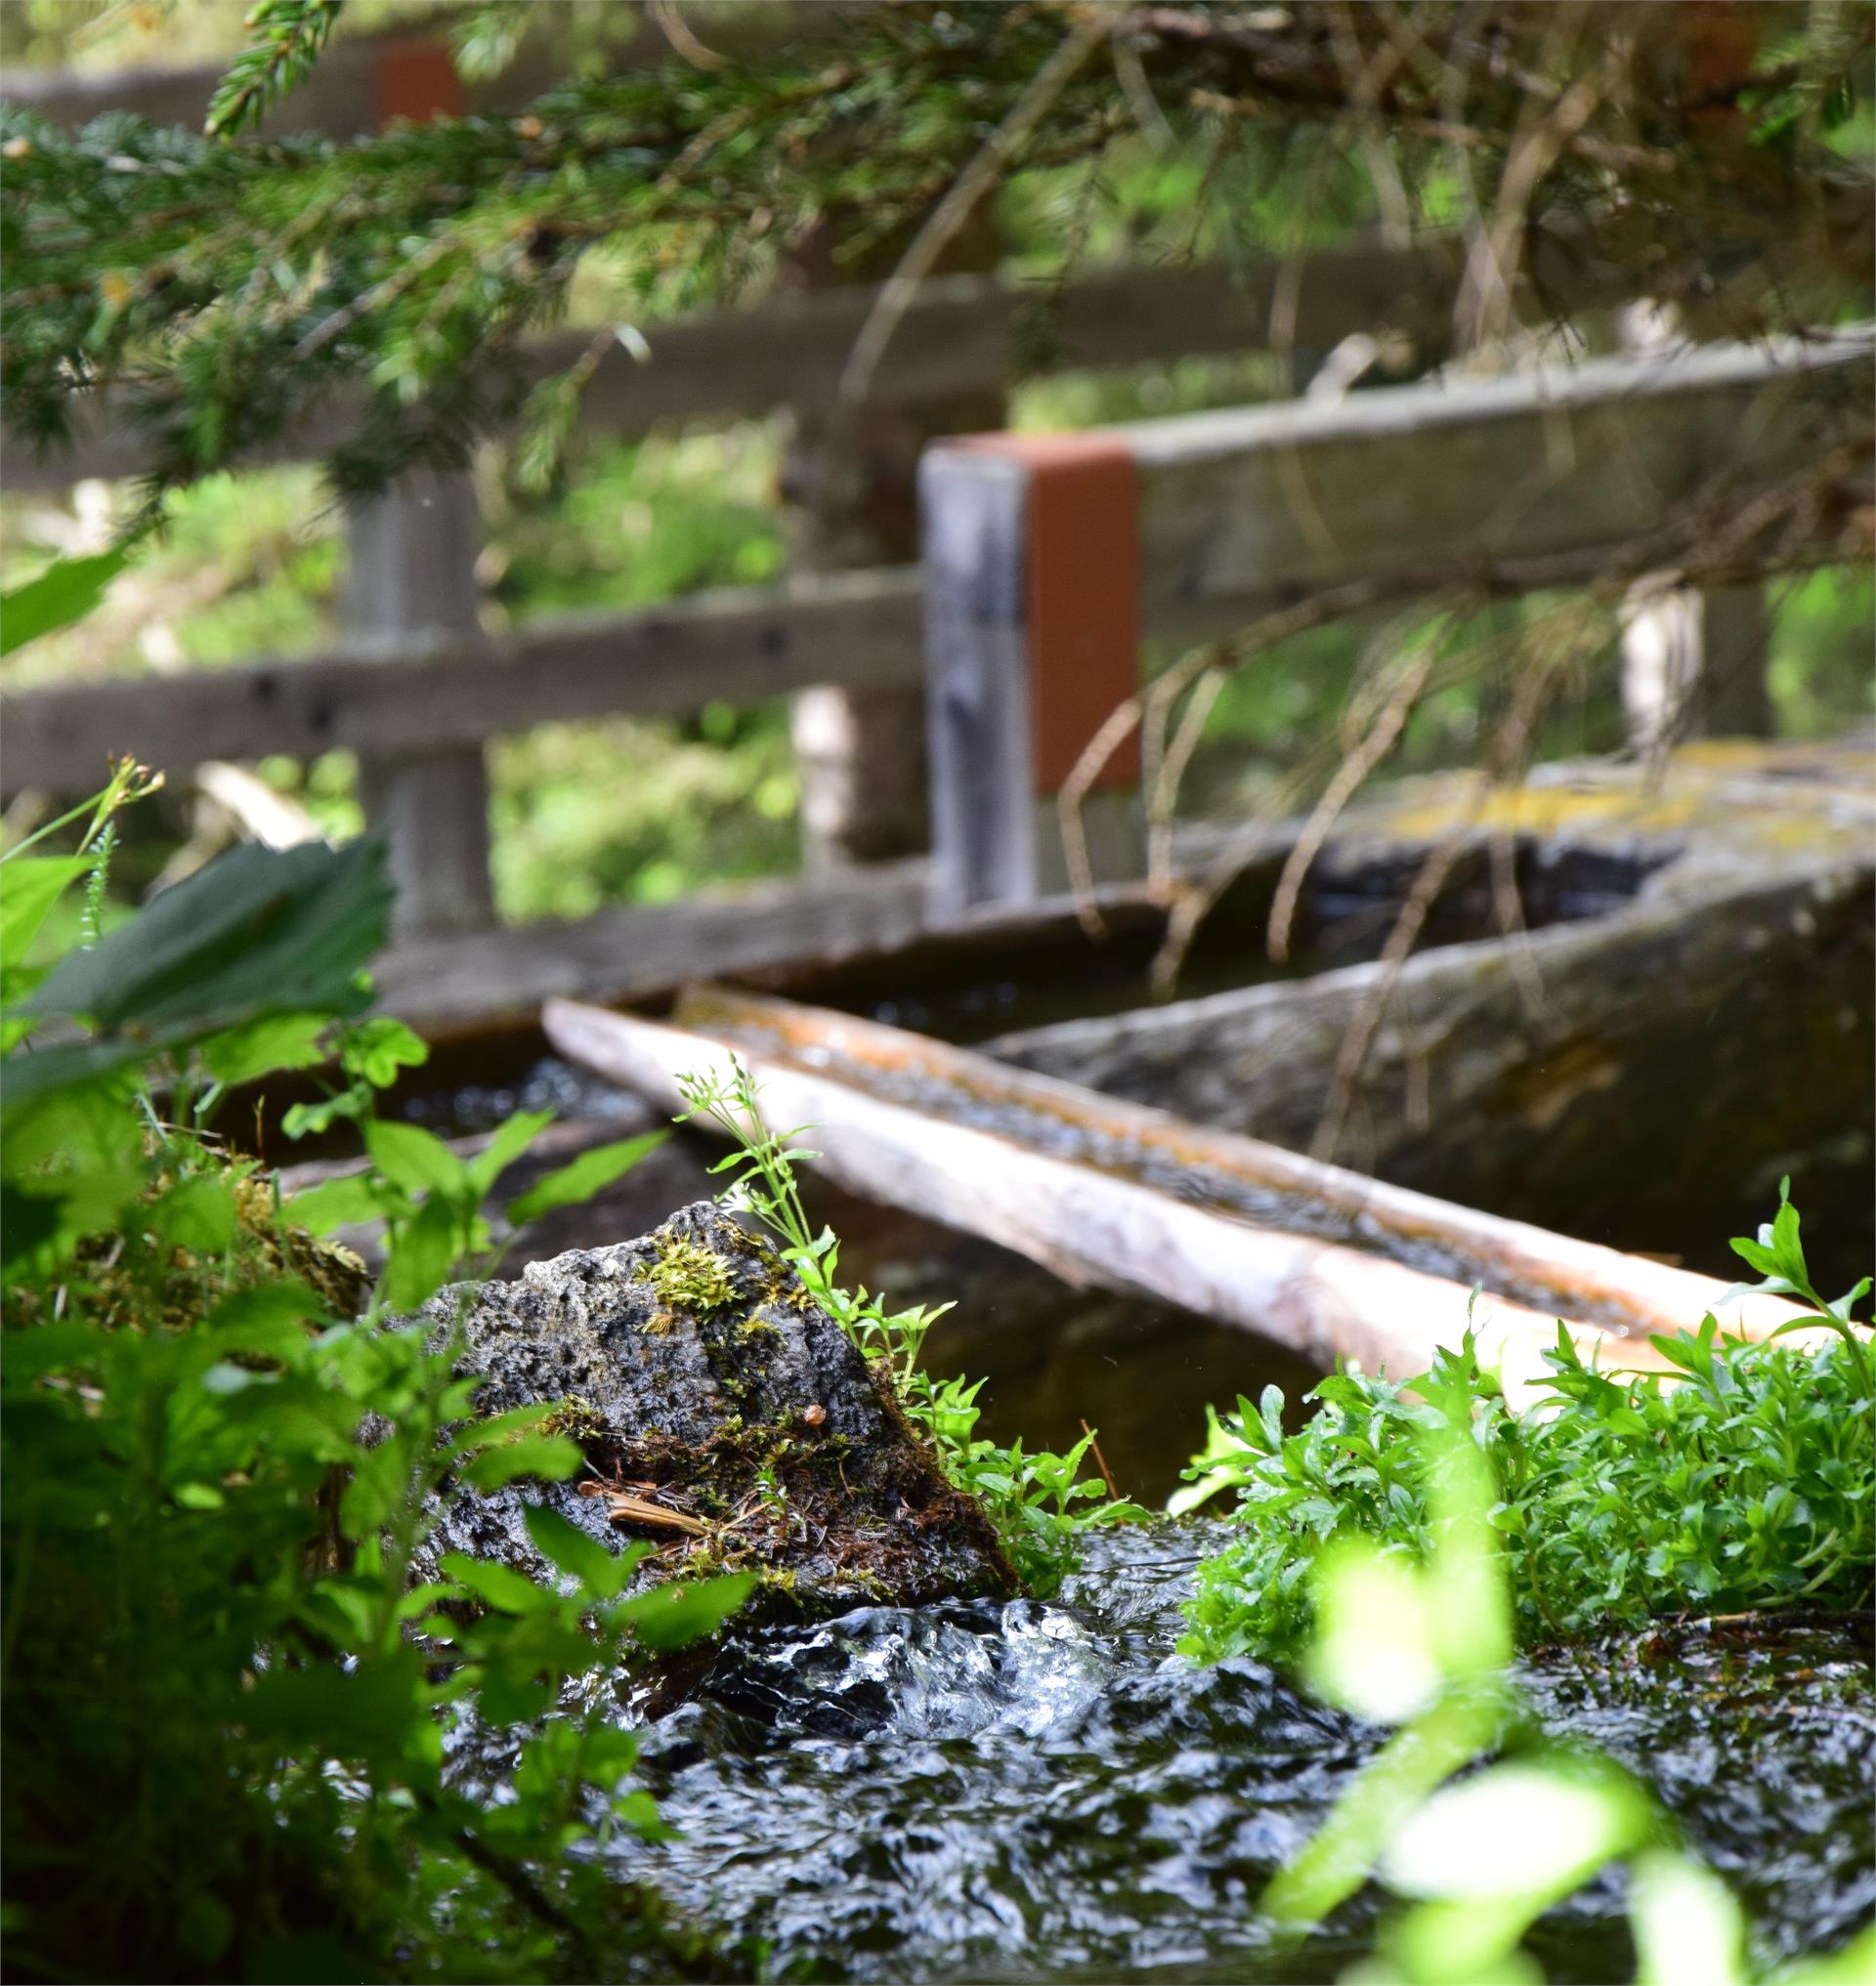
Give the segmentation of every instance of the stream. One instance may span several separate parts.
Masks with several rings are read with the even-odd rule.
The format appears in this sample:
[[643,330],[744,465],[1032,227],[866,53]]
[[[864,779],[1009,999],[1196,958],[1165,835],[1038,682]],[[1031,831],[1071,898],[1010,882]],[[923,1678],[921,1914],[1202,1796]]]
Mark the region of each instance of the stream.
[[[813,1979],[1041,1981],[1332,1979],[1368,1949],[1385,1897],[1364,1893],[1298,1950],[1277,1951],[1256,1906],[1268,1875],[1298,1851],[1385,1734],[1311,1702],[1266,1667],[1241,1659],[1200,1669],[1173,1652],[1193,1561],[1225,1534],[1218,1522],[1132,1526],[1098,1536],[1059,1601],[863,1610],[819,1626],[774,1628],[725,1642],[688,1701],[656,1716],[619,1685],[618,1716],[644,1728],[639,1776],[681,1838],[649,1849],[634,1840],[618,1849],[621,1877],[650,1880],[695,1918],[768,1946],[770,1976]],[[1868,1646],[1841,1625],[1817,1622],[1765,1640],[1716,1623],[1613,1640],[1587,1658],[1533,1664],[1525,1680],[1547,1729],[1605,1749],[1650,1782],[1694,1849],[1741,1894],[1764,1958],[1836,1949],[1876,1913],[1875,1711]],[[1632,1975],[1619,1876],[1604,1876],[1546,1920],[1531,1941],[1552,1980],[1593,1982]],[[466,1746],[457,1770],[494,1792],[507,1760]]]

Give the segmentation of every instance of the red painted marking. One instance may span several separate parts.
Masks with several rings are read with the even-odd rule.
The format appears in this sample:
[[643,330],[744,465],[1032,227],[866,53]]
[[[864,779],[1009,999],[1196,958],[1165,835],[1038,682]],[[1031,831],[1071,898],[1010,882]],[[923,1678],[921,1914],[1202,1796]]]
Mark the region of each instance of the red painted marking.
[[466,108],[463,88],[445,44],[424,38],[384,42],[377,50],[375,84],[377,115],[381,125],[400,118],[420,123],[439,117],[460,117]]
[[[968,438],[962,444],[1016,459],[1029,469],[1026,560],[1033,769],[1038,795],[1059,792],[1086,745],[1114,709],[1138,689],[1139,676],[1139,555],[1137,477],[1130,451],[1122,442],[1100,434],[995,435]],[[1132,788],[1139,783],[1138,731],[1111,755],[1094,782],[1096,788]]]

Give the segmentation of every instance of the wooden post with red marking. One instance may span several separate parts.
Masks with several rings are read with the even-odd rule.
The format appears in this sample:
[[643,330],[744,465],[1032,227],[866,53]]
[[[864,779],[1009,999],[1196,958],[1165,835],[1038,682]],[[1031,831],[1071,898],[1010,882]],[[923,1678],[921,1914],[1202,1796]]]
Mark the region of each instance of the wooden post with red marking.
[[430,38],[402,38],[377,44],[374,50],[375,109],[380,126],[399,120],[423,123],[439,117],[462,117],[466,108],[465,92],[447,44]]
[[[1137,688],[1140,618],[1138,491],[1134,462],[1124,441],[1104,434],[1036,436],[1004,434],[964,438],[927,450],[920,471],[927,670],[927,733],[932,804],[932,897],[939,912],[1032,901],[1065,887],[1068,871],[1052,802],[1101,723]],[[1088,800],[1090,855],[1102,880],[1138,872],[1141,858],[1137,752],[1131,739],[1109,758]]]

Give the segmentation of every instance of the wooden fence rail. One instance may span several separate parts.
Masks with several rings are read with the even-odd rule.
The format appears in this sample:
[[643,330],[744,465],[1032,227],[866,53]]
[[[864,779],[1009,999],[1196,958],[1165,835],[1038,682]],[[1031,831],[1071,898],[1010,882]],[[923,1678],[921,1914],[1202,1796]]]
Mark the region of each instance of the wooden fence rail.
[[686,714],[717,699],[746,703],[812,685],[917,689],[923,681],[917,574],[908,571],[833,576],[786,588],[723,590],[641,613],[546,616],[466,655],[460,636],[445,632],[350,644],[305,657],[137,680],[54,686],[0,697],[6,732],[0,796],[32,787],[70,792],[100,782],[107,750],[126,750],[180,777],[205,761],[282,754],[305,759],[340,746],[387,757],[480,746],[485,739],[543,723],[618,714]]
[[1031,900],[1060,887],[1059,835],[1038,816],[1109,712],[1136,692],[1142,637],[1214,633],[1326,590],[1373,580],[1410,596],[1490,570],[1496,592],[1579,585],[1718,481],[1758,492],[1814,463],[1822,446],[1817,415],[1839,417],[1838,435],[1867,430],[1872,343],[1866,328],[1821,340],[1707,348],[1529,371],[1504,378],[1385,390],[1327,404],[1294,403],[1139,423],[1070,437],[990,436],[938,445],[924,456],[926,637],[936,888],[944,908]]

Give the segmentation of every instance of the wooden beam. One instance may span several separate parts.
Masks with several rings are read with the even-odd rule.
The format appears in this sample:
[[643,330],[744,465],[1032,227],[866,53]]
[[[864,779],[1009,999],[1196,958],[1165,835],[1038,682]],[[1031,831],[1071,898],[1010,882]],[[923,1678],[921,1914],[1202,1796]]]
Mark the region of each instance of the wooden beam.
[[101,780],[107,752],[127,751],[177,776],[206,759],[254,759],[274,752],[306,759],[340,746],[377,755],[479,746],[484,739],[539,724],[619,713],[677,714],[718,698],[745,703],[825,681],[867,687],[916,687],[922,681],[917,574],[876,571],[779,589],[727,589],[642,613],[544,618],[487,643],[437,634],[342,648],[322,655],[174,676],[74,683],[0,696],[6,738],[0,790],[87,791]]
[[644,999],[665,994],[707,973],[830,964],[909,942],[925,928],[925,864],[914,862],[846,871],[808,883],[793,879],[697,895],[675,905],[606,910],[584,918],[476,932],[409,936],[393,944],[372,968],[382,1003],[432,1041],[533,1025],[544,1000],[561,994],[593,1000]]
[[[676,1028],[556,999],[543,1010],[543,1028],[559,1051],[666,1107],[683,1108],[677,1078],[722,1068],[732,1049],[754,1071],[773,1121],[812,1125],[821,1168],[839,1185],[996,1241],[1069,1278],[1167,1301],[1263,1333],[1328,1366],[1338,1357],[1409,1377],[1472,1325],[1517,1402],[1529,1400],[1562,1309],[1576,1343],[1609,1367],[1666,1368],[1648,1334],[1692,1325],[1722,1294],[1718,1283],[1439,1203],[1057,1083],[1012,1075],[977,1056],[847,1017],[711,990],[681,1009]],[[1779,1299],[1751,1298],[1733,1312],[1761,1333],[1799,1315]],[[1251,1183],[1263,1197],[1260,1214],[1247,1219],[1224,1190]]]
[[1754,486],[1799,471],[1818,453],[1820,423],[1867,424],[1872,342],[1867,325],[1823,339],[1705,348],[1364,393],[1334,402],[1292,402],[1146,422],[1112,430],[1131,451],[1141,483],[1142,628],[1155,633],[1213,628],[1346,581],[1453,574],[1491,561],[1528,561],[1567,571],[1571,560],[1594,561],[1659,526],[1668,508],[1695,498],[1723,471]]

